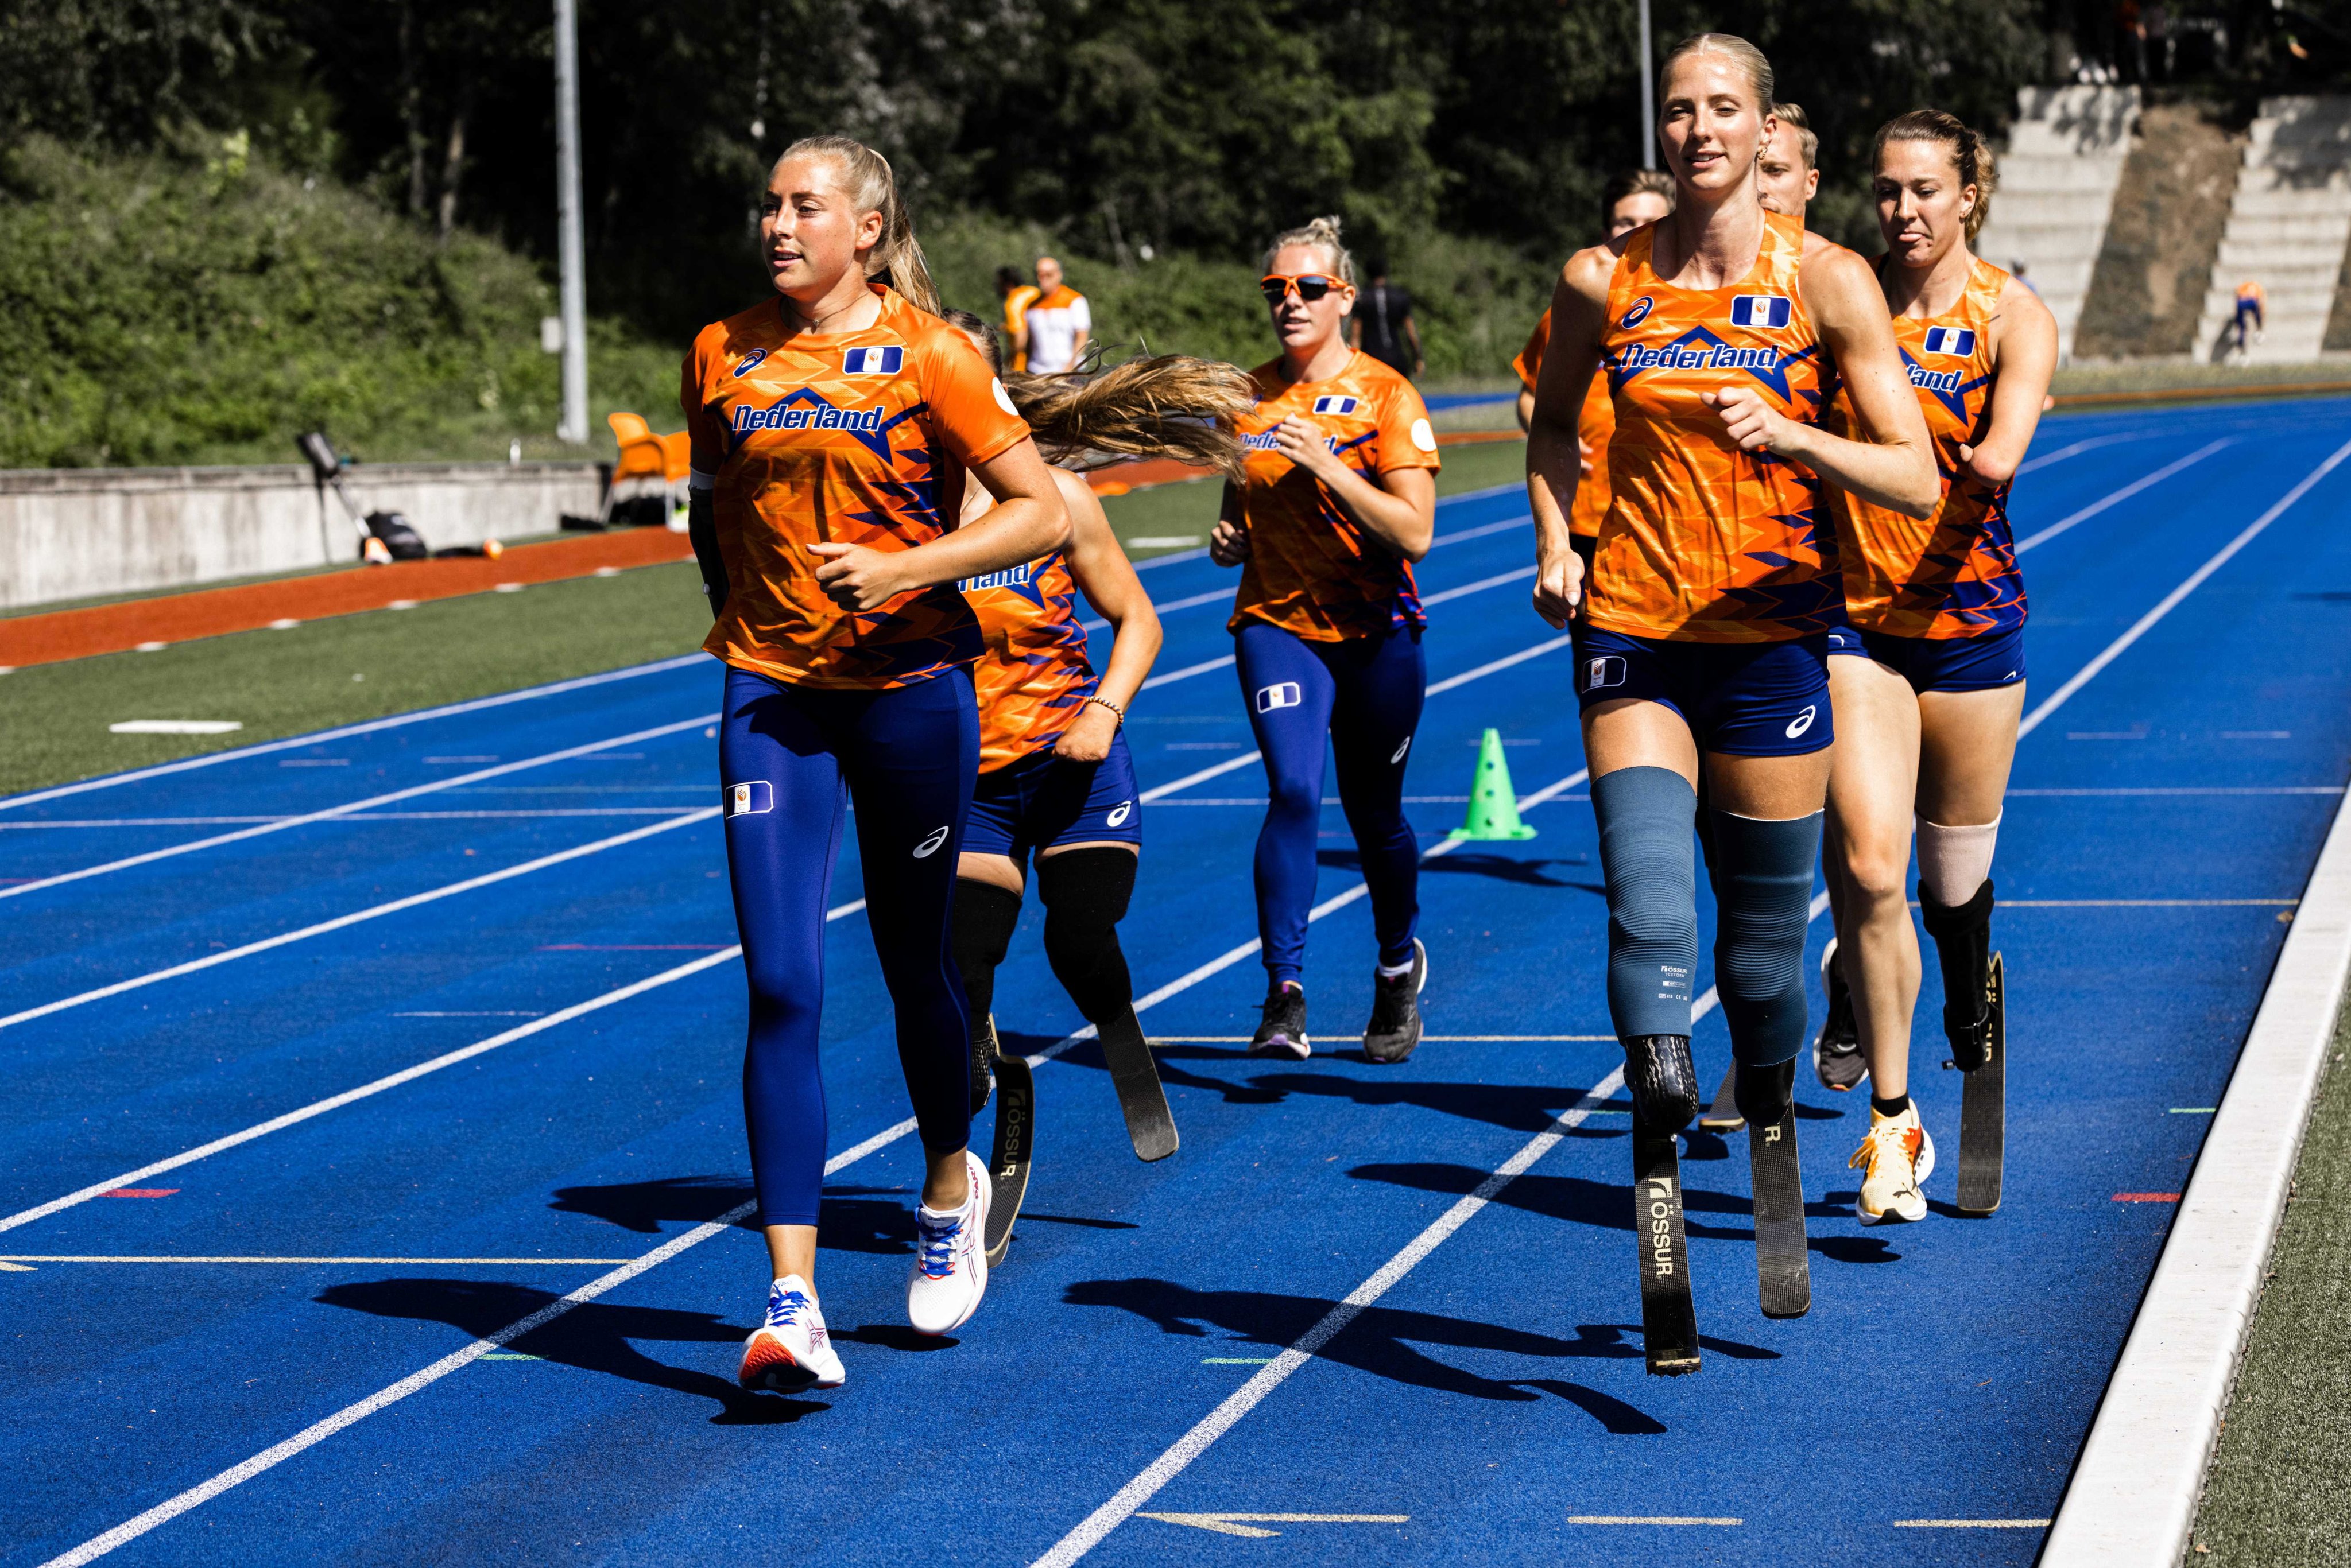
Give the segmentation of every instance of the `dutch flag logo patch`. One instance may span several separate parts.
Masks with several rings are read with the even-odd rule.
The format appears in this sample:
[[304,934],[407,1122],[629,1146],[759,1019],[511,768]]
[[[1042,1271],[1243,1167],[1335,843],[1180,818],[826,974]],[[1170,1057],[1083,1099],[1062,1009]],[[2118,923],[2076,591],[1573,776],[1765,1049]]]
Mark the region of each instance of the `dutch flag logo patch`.
[[898,346],[851,348],[843,350],[843,373],[850,375],[889,375],[898,373],[903,361],[904,348]]
[[1321,396],[1314,400],[1311,412],[1317,415],[1346,415],[1353,413],[1358,406],[1358,400],[1355,397],[1335,396]]
[[1963,358],[1971,356],[1975,348],[1976,334],[1972,329],[1931,326],[1925,334],[1923,351],[1928,354],[1942,355]]
[[1733,298],[1729,324],[1735,327],[1761,329],[1774,329],[1785,327],[1791,320],[1792,303],[1786,296],[1740,296]]

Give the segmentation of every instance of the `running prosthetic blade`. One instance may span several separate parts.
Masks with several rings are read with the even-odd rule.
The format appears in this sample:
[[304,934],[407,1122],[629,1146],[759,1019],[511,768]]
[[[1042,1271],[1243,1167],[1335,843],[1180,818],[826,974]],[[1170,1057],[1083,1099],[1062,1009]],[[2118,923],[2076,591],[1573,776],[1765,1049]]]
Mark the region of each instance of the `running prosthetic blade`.
[[1792,1106],[1778,1123],[1770,1126],[1748,1125],[1757,1260],[1760,1308],[1766,1317],[1796,1318],[1809,1313],[1811,1302],[1807,1239],[1795,1119]]
[[2001,1200],[2004,1152],[2004,1106],[2006,1058],[2003,964],[2001,955],[1993,953],[1987,968],[1986,998],[1990,1012],[1986,1027],[1986,1060],[1980,1067],[1963,1073],[1960,1145],[1957,1202],[1962,1213],[1987,1216],[1998,1210]]
[[1719,1133],[1735,1131],[1745,1126],[1745,1119],[1736,1106],[1734,1093],[1736,1064],[1728,1067],[1710,1106],[1701,1116],[1698,1123],[1701,1129]]
[[1029,1178],[1034,1137],[1034,1091],[1032,1071],[1024,1058],[998,1054],[994,1064],[997,1080],[997,1107],[993,1153],[989,1167],[990,1200],[982,1241],[988,1266],[996,1267],[1005,1257]]
[[1635,1229],[1638,1250],[1642,1324],[1646,1371],[1655,1376],[1682,1376],[1699,1369],[1699,1352],[1684,1223],[1677,1147],[1673,1134],[1654,1135],[1636,1109],[1632,1116]]
[[1114,1086],[1136,1158],[1146,1162],[1163,1159],[1176,1152],[1180,1140],[1153,1055],[1134,1012],[1130,1008],[1110,1024],[1098,1028],[1098,1039]]

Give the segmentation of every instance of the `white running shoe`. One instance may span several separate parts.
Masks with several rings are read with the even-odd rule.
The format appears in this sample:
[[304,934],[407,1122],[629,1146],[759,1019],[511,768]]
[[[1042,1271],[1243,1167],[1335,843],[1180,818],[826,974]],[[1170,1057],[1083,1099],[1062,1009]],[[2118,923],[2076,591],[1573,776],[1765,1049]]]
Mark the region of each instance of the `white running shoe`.
[[837,1388],[845,1383],[845,1369],[830,1344],[828,1332],[810,1285],[799,1275],[789,1275],[772,1282],[765,1323],[747,1338],[737,1380],[744,1389],[789,1393],[810,1388]]
[[1920,1123],[1915,1103],[1897,1116],[1888,1118],[1873,1110],[1871,1131],[1848,1163],[1865,1174],[1856,1208],[1864,1223],[1895,1220],[1916,1222],[1928,1212],[1921,1188],[1936,1165],[1934,1145]]
[[918,1201],[915,1212],[916,1258],[909,1275],[907,1301],[910,1324],[916,1332],[929,1335],[946,1334],[963,1325],[975,1314],[985,1293],[988,1270],[983,1241],[990,1191],[987,1168],[968,1148],[965,1155],[970,1187],[969,1198],[960,1210],[941,1214]]

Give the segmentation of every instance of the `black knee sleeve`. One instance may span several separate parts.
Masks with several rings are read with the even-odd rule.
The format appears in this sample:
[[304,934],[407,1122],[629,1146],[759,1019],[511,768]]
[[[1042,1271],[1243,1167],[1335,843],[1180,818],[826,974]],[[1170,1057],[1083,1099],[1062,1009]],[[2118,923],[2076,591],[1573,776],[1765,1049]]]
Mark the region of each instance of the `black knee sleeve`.
[[1823,814],[1789,820],[1761,821],[1718,810],[1712,813],[1719,862],[1715,877],[1719,895],[1715,975],[1737,1060],[1753,1066],[1771,1066],[1793,1059],[1803,1044],[1807,1023],[1802,959]]
[[991,1009],[995,970],[1004,960],[1020,916],[1022,895],[988,883],[968,878],[957,878],[951,937],[953,954],[963,981],[974,1030],[981,1030]]
[[1619,1039],[1689,1035],[1697,948],[1692,829],[1696,798],[1690,784],[1672,770],[1643,766],[1613,771],[1593,781],[1592,791],[1609,909],[1607,992],[1612,1021]]
[[1037,860],[1038,888],[1047,912],[1042,940],[1053,972],[1088,1021],[1098,1026],[1119,1017],[1132,1005],[1132,979],[1114,928],[1127,911],[1136,875],[1137,855],[1122,847],[1080,848]]

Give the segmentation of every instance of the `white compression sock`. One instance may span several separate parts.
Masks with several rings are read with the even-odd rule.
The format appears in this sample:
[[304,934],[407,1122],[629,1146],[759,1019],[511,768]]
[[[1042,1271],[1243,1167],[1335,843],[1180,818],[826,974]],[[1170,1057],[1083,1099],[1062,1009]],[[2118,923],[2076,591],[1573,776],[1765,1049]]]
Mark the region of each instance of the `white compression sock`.
[[1948,908],[1961,904],[1972,898],[1987,878],[1992,862],[2000,819],[1981,826],[1945,826],[1918,816],[1915,819],[1920,895]]

